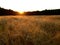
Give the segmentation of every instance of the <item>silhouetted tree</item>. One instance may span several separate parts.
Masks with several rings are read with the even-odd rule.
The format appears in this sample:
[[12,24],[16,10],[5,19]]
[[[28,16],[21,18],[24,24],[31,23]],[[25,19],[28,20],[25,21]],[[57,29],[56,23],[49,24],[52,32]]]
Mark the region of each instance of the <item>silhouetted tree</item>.
[[5,9],[0,7],[0,16],[11,15],[17,15],[19,13],[10,9]]
[[46,9],[42,11],[38,11],[26,12],[26,15],[60,15],[60,9],[48,10]]

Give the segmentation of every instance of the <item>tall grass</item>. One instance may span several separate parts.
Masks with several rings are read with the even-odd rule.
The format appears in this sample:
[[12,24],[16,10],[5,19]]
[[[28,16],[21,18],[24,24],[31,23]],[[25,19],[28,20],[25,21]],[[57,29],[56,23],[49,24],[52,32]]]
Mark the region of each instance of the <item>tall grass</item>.
[[[49,18],[44,21],[43,19],[46,19],[41,17],[35,17],[37,16],[33,17],[35,16],[28,17],[30,16],[27,16],[23,18],[19,17],[21,18],[13,17],[4,17],[0,18],[0,45],[60,45],[60,37],[59,39],[60,35],[59,36],[60,32],[60,21],[58,20],[59,21],[54,21],[56,20],[52,18],[54,17],[50,18]],[[50,20],[50,23],[48,19],[52,19],[53,21]],[[31,19],[30,20],[30,18],[31,18]]]

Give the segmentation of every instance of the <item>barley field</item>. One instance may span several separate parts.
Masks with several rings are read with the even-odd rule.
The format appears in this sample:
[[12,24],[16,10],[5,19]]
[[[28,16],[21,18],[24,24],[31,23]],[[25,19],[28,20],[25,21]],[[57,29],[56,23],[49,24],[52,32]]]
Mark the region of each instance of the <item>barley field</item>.
[[0,45],[60,45],[60,16],[0,16]]

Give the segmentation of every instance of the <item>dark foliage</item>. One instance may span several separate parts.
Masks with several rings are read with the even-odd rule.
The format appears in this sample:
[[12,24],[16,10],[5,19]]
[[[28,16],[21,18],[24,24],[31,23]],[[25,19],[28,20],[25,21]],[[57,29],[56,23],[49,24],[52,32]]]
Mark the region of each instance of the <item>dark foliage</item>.
[[[24,16],[25,15],[60,15],[60,9],[57,9],[49,10],[46,9],[42,11],[37,11],[39,10],[35,11],[29,12],[31,11],[25,12]],[[22,15],[20,14],[19,13],[19,12],[11,10],[12,9],[5,9],[0,7],[0,16],[4,16],[9,15],[7,16],[14,15]]]
[[15,15],[19,13],[10,9],[5,9],[0,7],[0,16],[12,15]]
[[45,9],[47,10],[39,11],[38,11],[26,12],[27,15],[60,15],[60,9],[49,10]]

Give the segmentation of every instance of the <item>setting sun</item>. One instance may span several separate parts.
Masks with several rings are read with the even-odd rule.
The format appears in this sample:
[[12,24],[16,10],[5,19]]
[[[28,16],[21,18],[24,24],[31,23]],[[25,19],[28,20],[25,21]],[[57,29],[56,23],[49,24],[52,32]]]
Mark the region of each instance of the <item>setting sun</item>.
[[22,11],[20,11],[20,14],[24,14],[24,12]]
[[23,15],[24,13],[24,11],[20,11],[19,14]]

